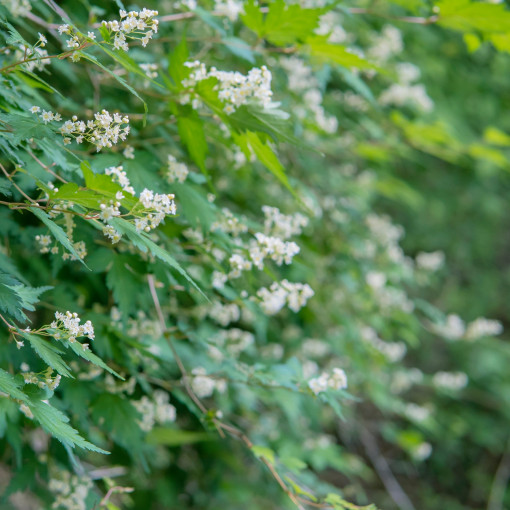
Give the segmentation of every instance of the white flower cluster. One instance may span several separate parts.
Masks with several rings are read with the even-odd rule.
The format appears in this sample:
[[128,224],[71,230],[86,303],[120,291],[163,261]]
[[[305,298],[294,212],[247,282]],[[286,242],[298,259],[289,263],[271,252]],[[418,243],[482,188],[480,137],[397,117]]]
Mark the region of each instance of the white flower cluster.
[[134,153],[134,149],[132,146],[128,145],[127,144],[123,151],[123,156],[127,159],[135,159]]
[[422,422],[428,419],[430,415],[430,410],[426,407],[418,405],[414,403],[408,403],[404,409],[404,414],[411,420],[417,422]]
[[342,44],[348,42],[349,38],[348,35],[341,25],[341,19],[337,12],[330,11],[320,17],[319,26],[315,31],[316,34],[321,35],[327,35],[330,43]]
[[[71,137],[75,139],[78,144],[87,141],[95,145],[98,152],[104,147],[110,148],[120,140],[124,141],[129,133],[130,129],[129,122],[129,118],[116,113],[112,116],[107,110],[103,110],[94,114],[94,120],[90,120],[86,122],[79,120],[77,116],[73,116],[72,119],[64,122],[60,129],[62,136],[64,136],[64,144],[67,145],[71,143]],[[49,111],[41,110],[39,106],[33,106],[28,110],[33,114],[41,113],[39,116],[45,124],[52,121],[62,121],[60,114]]]
[[404,48],[401,32],[395,27],[391,25],[385,25],[380,34],[377,34],[372,37],[371,46],[367,54],[378,63],[383,64],[395,55],[401,53]]
[[[69,37],[66,42],[67,47],[71,50],[77,50],[83,48],[89,41],[94,41],[96,37],[94,33],[89,31],[86,38],[71,25],[63,24],[58,27],[58,31],[60,35],[67,34]],[[71,55],[71,61],[76,62],[80,60],[80,55],[77,51]]]
[[441,371],[434,374],[432,379],[433,385],[438,388],[450,390],[459,390],[465,387],[468,383],[468,378],[466,374],[462,372],[445,372]]
[[288,265],[291,263],[294,256],[299,253],[300,249],[298,245],[294,242],[287,242],[278,237],[268,236],[259,232],[255,234],[256,240],[252,240],[250,244],[250,257],[254,265],[259,269],[263,269],[263,262],[265,258],[269,258],[274,261],[280,266],[284,263]]
[[215,88],[218,92],[218,97],[225,105],[224,109],[225,113],[230,114],[234,113],[239,106],[254,102],[265,107],[270,106],[272,96],[271,83],[272,77],[271,73],[265,65],[260,68],[252,68],[247,75],[237,72],[220,71],[213,67],[208,71],[205,65],[197,60],[193,62],[187,62],[183,64],[191,70],[189,77],[182,81],[183,86],[189,90],[181,99],[181,104],[187,104],[191,103],[194,109],[202,106],[201,100],[196,97],[192,99],[193,89],[198,82],[212,78],[216,78],[218,82]]
[[168,165],[167,180],[171,183],[177,182],[181,183],[185,181],[189,173],[187,166],[183,162],[178,162],[174,156],[169,154],[168,157]]
[[59,471],[54,473],[49,481],[48,488],[51,492],[55,494],[55,498],[52,504],[51,508],[57,509],[76,510],[87,510],[86,499],[90,490],[94,486],[89,477],[80,477],[73,475],[67,471]]
[[401,107],[406,105],[418,108],[426,112],[430,111],[434,108],[434,103],[428,95],[423,84],[416,84],[415,81],[419,79],[421,74],[420,69],[411,63],[403,62],[396,66],[398,82],[393,84],[380,95],[379,102],[383,105],[393,105]]
[[336,390],[346,389],[348,384],[346,375],[343,369],[338,368],[334,368],[331,373],[324,372],[318,377],[312,379],[308,381],[308,385],[311,390],[316,395],[329,389]]
[[14,53],[14,56],[17,61],[26,60],[26,59],[31,60],[22,64],[30,73],[36,69],[40,71],[52,62],[48,57],[48,52],[44,49],[43,49],[47,41],[44,35],[39,34],[39,39],[34,46],[28,46],[24,44],[20,44]]
[[184,7],[190,10],[195,10],[197,7],[197,1],[195,0],[179,0],[173,4],[175,9],[179,9]]
[[158,74],[158,65],[155,63],[140,63],[139,66],[145,73],[148,77],[152,79],[157,78]]
[[441,251],[436,251],[432,252],[419,252],[416,257],[416,264],[418,268],[425,271],[434,272],[440,269],[443,265],[445,260],[445,254]]
[[[51,390],[55,390],[59,386],[61,379],[61,375],[59,374],[52,378],[53,369],[49,366],[48,369],[41,374],[36,374],[35,372],[25,371],[22,374],[25,384],[34,384],[41,388],[47,388]],[[29,368],[21,366],[23,368]]]
[[259,304],[264,312],[269,315],[273,315],[279,312],[286,304],[292,311],[297,312],[306,305],[308,299],[314,295],[314,292],[308,284],[298,283],[292,283],[285,279],[280,282],[273,282],[269,289],[263,287],[257,291],[257,296],[260,300]]
[[154,19],[158,14],[158,11],[148,9],[144,8],[142,11],[133,11],[127,12],[120,9],[120,20],[108,21],[103,21],[102,25],[107,28],[109,32],[114,34],[113,48],[118,50],[121,49],[125,51],[129,50],[127,39],[140,40],[143,47],[146,47],[153,35],[158,32],[158,20]]
[[383,105],[394,105],[398,107],[406,106],[406,105],[418,108],[426,112],[431,111],[434,107],[434,103],[427,93],[425,86],[422,84],[404,84],[394,83],[379,96],[379,102]]
[[175,195],[171,194],[158,194],[146,188],[140,193],[139,199],[148,213],[146,217],[135,219],[136,230],[149,232],[150,230],[154,229],[164,220],[167,215],[176,215],[176,205],[174,201]]
[[248,228],[246,224],[242,223],[240,219],[234,216],[232,212],[226,208],[222,208],[223,217],[218,221],[214,222],[211,226],[211,231],[219,230],[232,235],[236,237],[243,233],[247,232]]
[[503,332],[503,328],[502,324],[498,321],[485,318],[481,317],[476,319],[472,322],[468,324],[465,336],[467,340],[473,340],[479,338],[499,335]]
[[224,274],[218,271],[213,271],[213,287],[218,288],[223,288],[225,282],[229,279],[235,279],[240,277],[243,271],[249,271],[254,266],[261,270],[264,268],[264,260],[268,258],[275,261],[277,265],[290,264],[293,258],[300,250],[299,246],[293,242],[286,242],[279,238],[267,236],[259,231],[250,242],[248,247],[250,260],[246,259],[242,254],[235,253],[229,258],[230,270],[229,274]]
[[481,317],[474,320],[466,326],[463,320],[457,314],[449,314],[444,323],[431,325],[435,333],[449,340],[455,341],[460,339],[469,340],[475,340],[479,338],[500,335],[504,329],[500,321],[488,319]]
[[230,21],[236,21],[241,13],[244,11],[244,2],[241,0],[215,0],[214,10],[216,15],[227,17]]
[[239,320],[241,315],[239,307],[236,303],[231,303],[223,305],[219,302],[214,302],[209,310],[208,315],[221,325],[225,327],[231,323]]
[[27,15],[31,11],[31,7],[30,0],[0,0],[0,4],[5,5],[7,9],[13,16],[18,17],[22,17]]
[[431,455],[432,451],[432,445],[427,442],[423,442],[418,445],[412,449],[411,453],[414,459],[420,461],[422,461],[426,459]]
[[422,371],[416,368],[409,368],[411,369],[400,370],[393,373],[392,379],[390,387],[391,392],[395,394],[403,393],[409,389],[415,384],[421,383],[424,378]]
[[386,357],[391,362],[398,362],[404,357],[407,351],[406,345],[402,342],[386,342],[380,339],[376,331],[372,328],[368,326],[362,326],[360,329],[360,335],[362,339]]
[[299,213],[296,213],[292,215],[286,215],[280,212],[279,208],[268,206],[261,207],[265,217],[264,220],[264,230],[266,234],[286,239],[290,238],[292,236],[301,234],[303,228],[307,226],[309,221],[307,217]]
[[[174,201],[175,196],[172,194],[158,194],[146,188],[140,193],[139,200],[139,205],[129,212],[135,216],[134,223],[137,231],[142,231],[149,232],[154,229],[164,220],[167,215],[176,215],[176,205]],[[121,200],[125,198],[121,192],[117,192],[115,201],[111,200],[109,204],[105,203],[101,204],[100,219],[104,221],[106,224],[103,228],[104,235],[110,238],[113,245],[121,240],[121,234],[112,226],[108,224],[110,219],[120,215]],[[112,176],[113,181],[119,183],[123,190],[131,195],[135,195],[135,191],[130,182],[122,166],[110,167],[105,169],[105,174]]]
[[122,188],[123,190],[132,195],[135,195],[135,191],[131,184],[129,179],[126,173],[123,169],[123,166],[116,167],[109,167],[105,169],[105,175],[111,175],[113,181],[118,183]]
[[160,390],[155,390],[153,393],[153,401],[146,396],[143,396],[139,401],[130,401],[133,405],[142,416],[142,420],[138,422],[141,429],[146,432],[150,432],[156,423],[163,424],[170,422],[174,422],[176,418],[176,408],[169,403],[169,395],[167,392]]
[[191,386],[195,394],[200,398],[206,398],[212,395],[215,389],[221,393],[225,391],[227,387],[226,381],[223,379],[215,379],[208,376],[205,368],[201,367],[197,367],[192,370],[192,377]]
[[244,351],[254,344],[255,338],[253,334],[247,331],[236,328],[232,328],[227,330],[219,330],[218,333],[211,338],[211,342],[216,346],[224,348],[227,352],[233,356],[239,356]]
[[295,115],[303,120],[310,118],[310,111],[314,117],[316,123],[321,129],[327,133],[335,133],[338,127],[338,121],[336,117],[331,115],[327,115],[322,105],[323,97],[317,80],[313,74],[312,69],[306,65],[302,60],[296,57],[289,57],[281,60],[281,65],[287,72],[288,84],[290,89],[300,96],[304,100],[304,104],[294,109]]
[[[55,313],[56,321],[51,322],[50,327],[57,330],[53,335],[55,338],[66,339],[71,343],[76,342],[77,337],[85,336],[92,340],[94,339],[94,329],[90,320],[81,325],[80,324],[81,319],[79,318],[78,314],[67,311],[65,314],[58,312]],[[84,350],[88,350],[88,344],[82,344]]]

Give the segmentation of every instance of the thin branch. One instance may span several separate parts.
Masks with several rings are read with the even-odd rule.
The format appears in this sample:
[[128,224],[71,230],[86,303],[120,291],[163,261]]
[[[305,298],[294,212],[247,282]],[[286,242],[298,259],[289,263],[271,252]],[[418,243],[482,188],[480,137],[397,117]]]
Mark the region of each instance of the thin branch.
[[29,150],[28,151],[29,155],[45,170],[59,180],[64,183],[69,183],[65,179],[61,177],[53,171],[46,165],[41,161]]
[[510,475],[510,438],[509,438],[503,455],[496,471],[488,499],[487,510],[503,510],[504,498]]
[[428,17],[418,17],[410,16],[396,17],[377,12],[369,9],[363,8],[350,8],[348,9],[351,14],[363,14],[372,15],[395,21],[425,25],[427,25],[435,23],[439,20],[439,16],[435,15]]
[[2,171],[17,190],[26,198],[31,202],[35,204],[37,202],[26,194],[24,192],[14,181],[12,177],[9,174],[1,163],[0,164],[0,168]]
[[362,429],[361,434],[361,441],[369,458],[373,465],[388,493],[400,510],[415,510],[415,507],[394,476],[388,463],[382,455],[372,434],[367,429]]

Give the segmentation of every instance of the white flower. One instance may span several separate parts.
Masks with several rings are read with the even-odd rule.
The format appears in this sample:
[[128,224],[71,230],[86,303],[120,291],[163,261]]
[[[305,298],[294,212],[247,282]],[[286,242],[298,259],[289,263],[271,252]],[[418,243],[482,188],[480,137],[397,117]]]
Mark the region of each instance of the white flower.
[[35,106],[32,106],[29,110],[30,112],[34,114],[39,112],[41,107],[33,105]]

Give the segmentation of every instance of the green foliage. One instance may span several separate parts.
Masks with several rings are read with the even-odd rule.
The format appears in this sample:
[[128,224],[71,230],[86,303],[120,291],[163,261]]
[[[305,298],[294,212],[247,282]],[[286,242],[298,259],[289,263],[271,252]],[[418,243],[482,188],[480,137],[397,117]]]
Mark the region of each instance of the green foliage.
[[463,510],[510,508],[504,473],[509,447],[509,351],[505,333],[510,270],[508,261],[510,124],[505,86],[510,65],[510,11],[505,3],[464,0],[365,2],[350,6],[341,1],[218,0],[148,3],[140,15],[119,13],[123,2],[35,2],[0,0],[0,448],[1,508],[163,509],[300,509],[365,510],[404,508]]

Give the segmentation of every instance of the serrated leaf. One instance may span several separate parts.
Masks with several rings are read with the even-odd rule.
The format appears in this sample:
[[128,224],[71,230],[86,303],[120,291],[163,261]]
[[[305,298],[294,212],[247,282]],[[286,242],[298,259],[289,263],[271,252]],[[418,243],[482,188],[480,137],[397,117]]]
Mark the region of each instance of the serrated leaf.
[[[136,97],[143,103],[145,115],[148,110],[146,102],[142,98],[135,89],[132,88],[123,78],[112,71],[108,68],[103,65],[97,58],[89,54],[84,52],[80,52],[81,56],[87,60],[91,61],[111,76],[132,94]],[[144,117],[144,126],[145,124],[145,116]]]
[[150,240],[144,232],[138,232],[132,224],[120,218],[112,218],[109,223],[122,234],[126,235],[136,246],[146,252],[147,250],[155,256],[176,270],[180,274],[208,301],[210,300],[207,297],[196,283],[172,256],[165,250]]
[[113,262],[109,268],[106,275],[106,282],[109,289],[112,290],[113,296],[123,316],[129,316],[132,312],[136,311],[137,296],[139,287],[141,283],[138,275],[134,274],[132,270],[127,267],[130,260],[129,256],[120,255],[114,257]]
[[442,0],[435,4],[439,12],[437,23],[448,28],[464,32],[468,32],[479,31],[485,34],[500,33],[504,34],[510,32],[510,12],[506,7],[504,3],[498,4],[494,4],[482,2],[473,2],[469,0]]
[[142,433],[137,423],[138,413],[132,404],[127,400],[118,395],[105,393],[101,395],[91,403],[92,416],[95,421],[102,423],[102,427],[110,433],[114,441],[127,449],[131,450],[141,446],[142,442]]
[[323,62],[340,65],[349,69],[369,69],[381,71],[381,68],[365,59],[350,51],[344,46],[337,44],[333,44],[328,41],[327,37],[321,36],[313,36],[306,39],[306,44],[302,49],[313,59]]
[[51,199],[57,199],[70,201],[88,208],[97,208],[101,200],[101,196],[92,190],[86,190],[82,189],[75,183],[68,183],[59,187],[57,192],[50,191],[49,194]]
[[246,27],[247,27],[253,31],[259,36],[262,34],[264,26],[264,21],[263,14],[257,2],[250,0],[244,3],[244,13],[241,18]]
[[250,147],[257,158],[269,171],[278,178],[291,193],[295,194],[295,193],[288,180],[283,166],[279,161],[277,156],[267,142],[263,142],[257,133],[249,131],[239,137],[242,140]]
[[16,285],[11,287],[20,297],[22,302],[22,307],[27,310],[34,311],[35,309],[33,305],[39,301],[39,295],[53,288],[52,286],[35,287],[31,287],[23,285]]
[[7,179],[3,177],[0,177],[0,194],[4,195],[5,196],[10,196],[12,195],[11,191],[12,183]]
[[320,16],[325,13],[328,9],[307,9],[303,8],[298,4],[289,4],[282,0],[277,0],[270,5],[264,24],[261,35],[273,44],[282,46],[304,41],[308,37],[313,34],[318,25]]
[[9,395],[13,398],[23,401],[27,401],[28,397],[22,392],[20,388],[21,384],[17,382],[13,375],[9,373],[2,369],[0,369],[0,391],[1,391]]
[[17,320],[21,321],[25,321],[27,318],[22,309],[22,299],[12,287],[12,285],[15,285],[20,282],[5,274],[0,274],[0,310]]
[[82,344],[78,342],[66,344],[79,356],[95,365],[100,367],[122,380],[124,380],[124,378],[111,368],[96,355],[92,351],[88,350],[84,350]]
[[64,352],[49,341],[36,335],[31,334],[20,330],[18,330],[23,337],[28,340],[31,346],[40,358],[49,366],[55,370],[61,375],[65,377],[73,377],[70,371],[70,368],[60,356]]
[[65,232],[62,228],[49,218],[49,217],[45,212],[38,208],[30,208],[31,212],[41,220],[49,229],[58,242],[63,245],[65,249],[69,252],[88,269],[88,268],[84,261],[80,259],[74,247],[69,240]]
[[36,401],[29,404],[30,409],[33,413],[34,417],[41,425],[43,429],[65,445],[72,447],[77,446],[81,448],[105,454],[110,453],[94,445],[86,440],[72,427],[68,424],[69,420],[62,412],[51,406],[41,401]]

